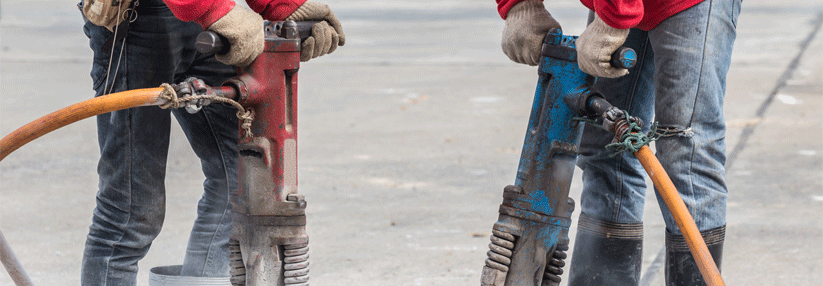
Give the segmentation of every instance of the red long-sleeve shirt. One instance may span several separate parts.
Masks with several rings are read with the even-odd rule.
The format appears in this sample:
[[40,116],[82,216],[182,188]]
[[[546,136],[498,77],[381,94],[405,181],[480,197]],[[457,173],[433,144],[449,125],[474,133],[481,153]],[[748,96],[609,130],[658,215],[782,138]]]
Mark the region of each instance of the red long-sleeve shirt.
[[[199,23],[205,29],[229,12],[235,5],[234,0],[163,0],[177,18],[183,21]],[[283,20],[291,14],[307,0],[246,0],[250,8],[256,12],[262,15],[264,19],[275,21]]]
[[[636,27],[647,31],[653,29],[661,22],[669,17],[693,6],[704,0],[580,0],[583,5],[592,10],[607,24],[618,29],[624,29]],[[498,5],[498,11],[504,20],[511,7],[523,0],[496,0]]]

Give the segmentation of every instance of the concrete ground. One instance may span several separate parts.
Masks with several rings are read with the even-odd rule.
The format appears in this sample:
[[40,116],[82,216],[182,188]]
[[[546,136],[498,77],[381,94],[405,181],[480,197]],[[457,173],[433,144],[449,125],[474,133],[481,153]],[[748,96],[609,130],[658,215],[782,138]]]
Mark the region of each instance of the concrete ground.
[[[313,285],[478,285],[492,225],[496,220],[503,187],[513,182],[536,80],[535,68],[510,63],[498,48],[503,25],[491,0],[426,1],[359,1],[327,0],[345,26],[347,44],[332,55],[303,64],[300,73],[299,189],[308,202],[308,231],[311,238],[311,280]],[[722,268],[727,285],[823,285],[823,64],[823,33],[819,32],[823,11],[820,2],[747,0],[743,4],[726,97],[729,199],[727,239]],[[0,227],[36,285],[77,285],[84,241],[95,201],[97,147],[94,119],[88,119],[54,132],[23,147],[0,163]],[[93,97],[89,74],[91,56],[73,0],[4,0],[0,7],[0,133],[5,134],[51,111]],[[181,263],[203,178],[195,158],[179,128],[174,128],[168,171],[168,209],[164,229],[140,264],[139,285],[147,285],[150,267]],[[643,285],[663,285],[660,264],[664,227],[654,196],[649,194],[645,222]],[[551,0],[546,4],[568,34],[579,34],[584,28],[586,12],[576,0]],[[575,177],[571,197],[579,197],[581,182]],[[13,285],[8,276],[0,272],[0,285]]]

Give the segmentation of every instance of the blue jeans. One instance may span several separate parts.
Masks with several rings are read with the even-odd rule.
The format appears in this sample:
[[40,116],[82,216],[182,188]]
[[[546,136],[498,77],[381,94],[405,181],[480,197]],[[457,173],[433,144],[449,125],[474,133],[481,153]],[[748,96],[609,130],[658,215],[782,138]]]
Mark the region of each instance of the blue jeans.
[[[160,233],[165,213],[165,189],[164,182],[169,145],[171,114],[175,116],[200,161],[205,178],[203,195],[198,203],[197,216],[191,232],[181,274],[185,276],[228,276],[228,242],[231,230],[231,211],[229,201],[229,190],[237,186],[237,162],[238,122],[233,107],[221,104],[210,104],[194,115],[181,110],[164,110],[154,106],[134,108],[103,114],[97,117],[99,146],[102,154],[97,168],[99,176],[99,190],[83,257],[81,285],[135,285],[139,260],[145,256],[153,240]],[[196,24],[179,21],[160,0],[141,0],[136,9],[138,16],[130,25],[124,48],[119,41],[112,49],[104,49],[103,45],[112,33],[106,29],[87,22],[84,28],[94,54],[91,76],[96,95],[141,88],[158,87],[162,83],[178,83],[193,75],[204,80],[208,85],[217,86],[236,73],[235,68],[218,63],[214,58],[201,55],[194,48],[194,38],[202,29]],[[112,51],[111,74],[106,77]]]
[[[723,109],[727,72],[729,68],[741,0],[706,0],[665,20],[649,32],[633,28],[625,44],[639,53],[638,63],[627,76],[615,79],[598,79],[595,86],[610,103],[645,121],[644,132],[648,131],[652,121],[659,121],[658,131],[667,131],[656,143],[656,155],[682,197],[700,231],[726,225],[726,210],[727,188],[724,177],[725,151],[725,128]],[[642,223],[646,188],[643,168],[633,154],[626,152],[614,157],[604,148],[613,138],[613,134],[587,125],[582,138],[578,165],[583,171],[584,188],[581,198],[581,214],[602,221],[617,223]],[[658,200],[668,231],[677,234],[681,232],[659,195]]]

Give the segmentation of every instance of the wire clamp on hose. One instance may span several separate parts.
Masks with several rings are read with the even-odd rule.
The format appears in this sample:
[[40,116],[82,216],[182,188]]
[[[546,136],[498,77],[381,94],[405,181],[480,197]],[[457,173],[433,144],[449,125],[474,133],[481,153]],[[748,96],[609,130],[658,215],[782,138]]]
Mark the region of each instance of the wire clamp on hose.
[[178,84],[174,85],[166,83],[160,84],[164,89],[159,97],[167,102],[158,106],[164,109],[185,107],[187,112],[194,114],[201,110],[203,106],[208,105],[213,102],[218,102],[232,105],[239,110],[236,115],[241,122],[241,127],[244,131],[244,137],[249,138],[253,136],[251,127],[254,117],[254,113],[250,110],[248,110],[234,100],[216,95],[211,87],[205,84],[203,80],[192,77]]
[[625,151],[629,151],[633,153],[637,152],[640,148],[658,139],[666,133],[655,133],[657,126],[657,122],[653,123],[650,129],[651,131],[646,134],[642,133],[643,123],[641,119],[629,115],[627,111],[612,107],[603,114],[603,129],[610,131],[616,135],[611,144],[605,145],[605,149],[616,152],[611,156],[615,156]]

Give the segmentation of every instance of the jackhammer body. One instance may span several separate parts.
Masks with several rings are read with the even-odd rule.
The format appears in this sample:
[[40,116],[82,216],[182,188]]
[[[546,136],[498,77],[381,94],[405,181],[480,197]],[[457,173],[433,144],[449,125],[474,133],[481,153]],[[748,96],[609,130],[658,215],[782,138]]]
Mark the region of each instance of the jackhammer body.
[[[538,72],[539,78],[515,182],[504,189],[503,202],[499,208],[499,218],[493,227],[490,248],[482,274],[481,285],[509,286],[520,285],[555,285],[559,284],[569,243],[568,233],[575,201],[568,197],[584,123],[573,118],[587,113],[578,106],[599,94],[591,89],[594,78],[579,69],[576,61],[575,36],[563,36],[561,30],[550,31],[544,40]],[[633,66],[636,56],[633,50],[622,48],[613,55],[612,64],[627,68]]]
[[[255,116],[250,127],[251,135],[246,133],[244,125],[240,127],[239,162],[239,187],[231,193],[233,233],[230,245],[231,280],[233,285],[308,285],[308,236],[306,232],[305,199],[297,191],[297,85],[300,56],[301,31],[304,36],[313,23],[303,22],[299,25],[291,21],[281,22],[268,22],[265,26],[265,50],[251,65],[238,69],[238,76],[224,83],[224,87],[231,87],[236,93],[235,99]],[[225,47],[220,37],[208,31],[198,37],[197,45],[200,52],[218,52]]]
[[308,282],[308,236],[305,229],[306,221],[305,213],[306,203],[302,195],[297,194],[297,78],[300,54],[300,39],[294,34],[281,37],[274,35],[274,30],[267,26],[266,49],[249,67],[239,69],[240,75],[226,83],[238,88],[238,102],[256,115],[251,127],[253,137],[242,139],[239,145],[239,188],[231,196],[233,215],[233,238],[239,242],[239,249],[233,249],[232,260],[237,261],[236,250],[240,251],[245,271],[238,271],[239,263],[232,265],[235,283],[239,285],[273,285],[301,285]]

